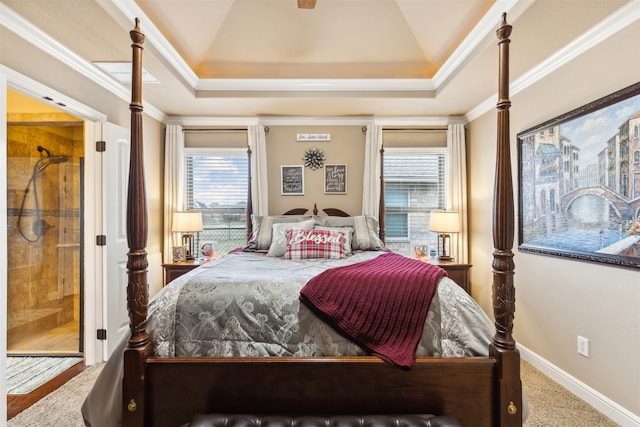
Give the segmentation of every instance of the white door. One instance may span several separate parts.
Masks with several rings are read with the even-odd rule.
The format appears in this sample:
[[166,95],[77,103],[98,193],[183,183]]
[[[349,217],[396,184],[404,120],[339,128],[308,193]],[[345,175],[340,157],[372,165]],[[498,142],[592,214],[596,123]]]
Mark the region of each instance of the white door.
[[129,334],[129,321],[127,307],[127,286],[128,282],[127,267],[127,254],[129,249],[126,234],[126,208],[130,150],[130,130],[106,122],[103,133],[105,143],[103,178],[104,197],[103,216],[106,229],[104,233],[106,237],[106,281],[103,292],[104,314],[104,327],[107,331],[106,337],[106,344],[103,348],[105,361],[113,351],[121,339]]

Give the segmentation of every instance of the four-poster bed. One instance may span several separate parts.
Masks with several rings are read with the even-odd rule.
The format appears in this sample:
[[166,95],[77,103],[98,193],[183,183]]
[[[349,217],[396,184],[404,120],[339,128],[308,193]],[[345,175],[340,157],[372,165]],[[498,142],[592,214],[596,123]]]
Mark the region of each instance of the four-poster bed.
[[300,357],[154,357],[154,345],[147,329],[148,301],[146,246],[147,232],[147,214],[142,151],[141,51],[144,38],[137,23],[131,34],[133,53],[133,74],[131,112],[131,156],[127,218],[127,232],[130,250],[128,264],[129,283],[127,292],[131,331],[124,353],[124,376],[122,386],[122,417],[124,426],[178,426],[188,422],[197,413],[213,412],[267,414],[334,414],[429,414],[454,416],[467,426],[518,426],[522,424],[523,402],[520,378],[520,359],[512,333],[515,300],[513,278],[513,199],[509,137],[508,50],[511,28],[504,17],[497,32],[500,55],[496,174],[494,204],[493,312],[495,320],[495,330],[485,357],[416,357],[411,369],[401,369],[374,356]]

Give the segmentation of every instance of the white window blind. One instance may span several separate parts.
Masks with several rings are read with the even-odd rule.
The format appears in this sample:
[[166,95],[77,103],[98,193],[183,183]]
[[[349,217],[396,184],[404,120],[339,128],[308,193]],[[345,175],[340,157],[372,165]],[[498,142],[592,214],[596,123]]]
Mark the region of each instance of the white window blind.
[[444,209],[446,206],[448,169],[447,152],[444,148],[413,148],[409,149],[395,148],[385,148],[384,159],[384,187],[386,244],[393,250],[410,255],[414,244],[429,244],[432,248],[436,248],[437,242],[437,235],[428,230],[429,217],[432,210]]
[[197,235],[198,244],[209,242],[217,242],[219,253],[224,253],[246,244],[246,227],[249,165],[246,149],[221,149],[217,148],[201,149],[193,149],[185,148],[185,206],[187,210],[193,210],[202,212],[204,230]]

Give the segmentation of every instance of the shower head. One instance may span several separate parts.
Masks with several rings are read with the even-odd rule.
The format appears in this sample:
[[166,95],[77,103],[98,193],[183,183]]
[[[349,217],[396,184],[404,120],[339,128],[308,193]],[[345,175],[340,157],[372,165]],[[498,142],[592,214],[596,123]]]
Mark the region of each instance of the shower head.
[[48,157],[52,157],[52,153],[47,149],[39,145],[37,148],[38,152],[42,153],[44,151]]
[[70,158],[66,156],[53,156],[51,152],[51,151],[44,147],[39,145],[37,149],[39,153],[45,152],[46,156],[46,157],[50,161],[46,164],[58,164],[67,162]]
[[66,156],[57,156],[55,157],[51,157],[50,159],[50,163],[53,164],[58,164],[67,162],[70,159]]

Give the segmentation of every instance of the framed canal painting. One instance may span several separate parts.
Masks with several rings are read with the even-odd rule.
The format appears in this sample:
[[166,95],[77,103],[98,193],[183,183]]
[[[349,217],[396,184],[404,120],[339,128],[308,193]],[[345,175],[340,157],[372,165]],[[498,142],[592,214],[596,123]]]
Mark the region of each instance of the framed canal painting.
[[519,250],[529,252],[635,268],[640,268],[640,82],[518,134]]

